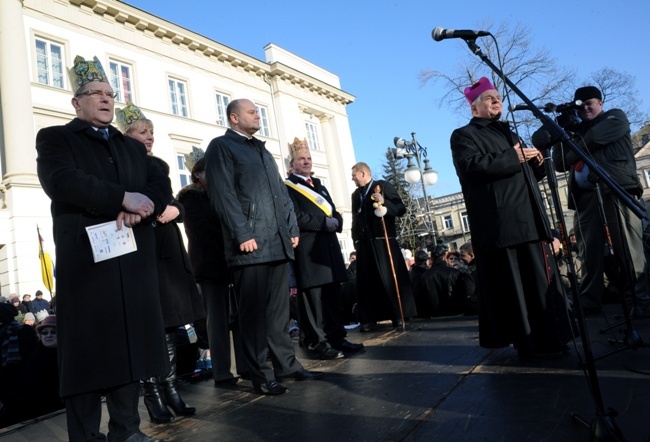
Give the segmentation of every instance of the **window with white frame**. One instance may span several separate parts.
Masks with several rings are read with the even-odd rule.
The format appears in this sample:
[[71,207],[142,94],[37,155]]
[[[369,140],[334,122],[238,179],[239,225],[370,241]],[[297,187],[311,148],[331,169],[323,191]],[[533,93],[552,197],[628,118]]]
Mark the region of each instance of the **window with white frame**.
[[318,133],[318,126],[312,122],[306,120],[305,125],[307,142],[309,149],[314,150],[321,150]]
[[270,129],[268,116],[268,112],[266,107],[260,105],[256,105],[257,110],[260,117],[260,127],[259,134],[266,137],[270,137]]
[[183,154],[177,154],[177,162],[179,174],[179,179],[181,187],[184,187],[192,182],[191,177],[191,171],[187,170],[185,166],[185,158]]
[[43,38],[35,38],[36,61],[37,67],[37,73],[38,83],[59,88],[65,88],[63,54],[63,45]]
[[227,107],[230,102],[230,97],[219,92],[215,92],[216,103],[217,113],[217,119],[216,123],[221,126],[227,126],[228,120],[227,111]]
[[125,103],[129,101],[133,101],[132,76],[132,69],[130,65],[114,60],[109,60],[110,78],[111,84],[116,95],[115,101]]
[[461,215],[461,219],[463,228],[463,232],[469,232],[470,230],[469,221],[467,212],[462,212]]
[[183,81],[172,78],[168,78],[169,92],[170,96],[171,110],[174,115],[189,117],[187,97],[187,84]]
[[444,229],[447,230],[451,230],[455,227],[454,226],[452,215],[445,215],[443,218]]

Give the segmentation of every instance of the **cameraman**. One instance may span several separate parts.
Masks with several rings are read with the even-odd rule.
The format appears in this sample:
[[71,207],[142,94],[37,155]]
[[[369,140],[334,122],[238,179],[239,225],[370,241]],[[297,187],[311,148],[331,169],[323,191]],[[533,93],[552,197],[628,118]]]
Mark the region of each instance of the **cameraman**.
[[[599,210],[598,198],[593,184],[596,177],[571,149],[558,144],[553,148],[552,157],[557,171],[570,171],[568,208],[575,210],[574,226],[580,253],[583,258],[583,279],[580,285],[580,295],[585,314],[594,314],[600,312],[604,286],[604,271],[623,294],[632,286],[635,292],[634,316],[643,317],[649,314],[650,297],[647,292],[647,283],[644,274],[645,259],[641,234],[642,230],[641,220],[624,205],[619,203],[612,192],[605,186],[599,186],[602,196],[605,215],[614,250],[614,259],[607,259],[605,231]],[[582,121],[575,128],[574,141],[625,190],[635,198],[639,199],[643,191],[637,173],[628,120],[624,112],[618,109],[603,111],[602,91],[591,85],[575,90],[574,100],[583,101],[578,113]],[[624,273],[626,257],[629,265],[633,267],[634,279]],[[623,240],[627,243],[628,255]]]

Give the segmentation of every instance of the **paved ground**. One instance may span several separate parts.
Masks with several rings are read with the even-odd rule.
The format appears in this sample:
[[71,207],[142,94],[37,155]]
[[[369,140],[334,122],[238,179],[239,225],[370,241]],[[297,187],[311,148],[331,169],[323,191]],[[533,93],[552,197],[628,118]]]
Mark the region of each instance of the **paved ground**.
[[[288,382],[289,394],[277,397],[260,396],[252,392],[251,382],[242,382],[232,389],[216,388],[211,380],[182,386],[183,398],[199,410],[195,417],[178,419],[167,425],[150,424],[144,404],[140,406],[143,432],[172,441],[409,441],[589,441],[591,431],[571,418],[575,412],[592,422],[596,409],[575,347],[565,359],[539,362],[520,362],[513,349],[486,350],[478,346],[476,318],[451,318],[409,322],[406,333],[386,325],[376,332],[365,334],[350,331],[349,340],[366,343],[367,352],[336,361],[314,360],[296,345],[296,351],[306,368],[328,372],[322,381]],[[650,348],[623,351],[597,361],[597,374],[604,405],[619,411],[614,421],[628,441],[650,441]],[[0,441],[66,441],[65,414],[58,414],[36,423],[0,430]],[[606,315],[587,318],[595,355],[612,350],[611,337],[621,336],[618,326],[612,334],[599,333],[621,308],[610,304]],[[640,320],[633,323],[635,330],[650,343],[650,320]]]

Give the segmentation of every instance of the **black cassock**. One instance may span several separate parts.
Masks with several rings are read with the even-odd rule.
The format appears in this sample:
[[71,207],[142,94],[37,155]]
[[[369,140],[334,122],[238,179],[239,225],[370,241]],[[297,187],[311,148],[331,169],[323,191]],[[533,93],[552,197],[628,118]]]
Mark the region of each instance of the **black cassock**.
[[383,218],[388,233],[389,243],[399,288],[399,294],[405,318],[416,316],[416,310],[408,271],[396,237],[395,217],[405,215],[406,208],[391,184],[380,180],[374,180],[366,186],[356,189],[352,196],[353,221],[352,228],[352,235],[357,253],[357,282],[358,300],[362,322],[371,322],[385,320],[397,320],[401,318],[397,292],[381,218],[374,214],[373,202],[370,197],[375,191],[376,186],[380,187],[387,213]]
[[466,204],[476,259],[480,298],[479,319],[480,346],[491,348],[509,346],[532,346],[541,351],[556,351],[562,349],[570,337],[570,329],[566,303],[563,298],[553,258],[549,251],[550,228],[537,183],[543,176],[543,167],[531,161],[521,164],[514,146],[517,138],[509,129],[507,123],[474,117],[468,125],[454,131],[451,137],[451,147],[455,168],[461,184]]

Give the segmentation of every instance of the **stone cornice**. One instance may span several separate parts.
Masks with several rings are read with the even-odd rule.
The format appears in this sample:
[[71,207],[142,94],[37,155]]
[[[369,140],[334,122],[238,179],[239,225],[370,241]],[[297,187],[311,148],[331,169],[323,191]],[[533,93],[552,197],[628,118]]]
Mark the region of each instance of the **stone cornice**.
[[354,101],[354,96],[314,78],[309,76],[279,62],[275,62],[270,65],[270,69],[269,76],[278,78],[282,80],[306,89],[323,96],[346,105]]
[[77,6],[83,10],[97,14],[106,19],[111,19],[125,26],[129,26],[146,34],[202,55],[212,60],[216,60],[261,77],[276,78],[289,83],[303,88],[334,101],[346,105],[354,101],[354,96],[314,78],[280,63],[269,64],[167,21],[156,17],[139,9],[117,0],[67,0],[71,4]]

